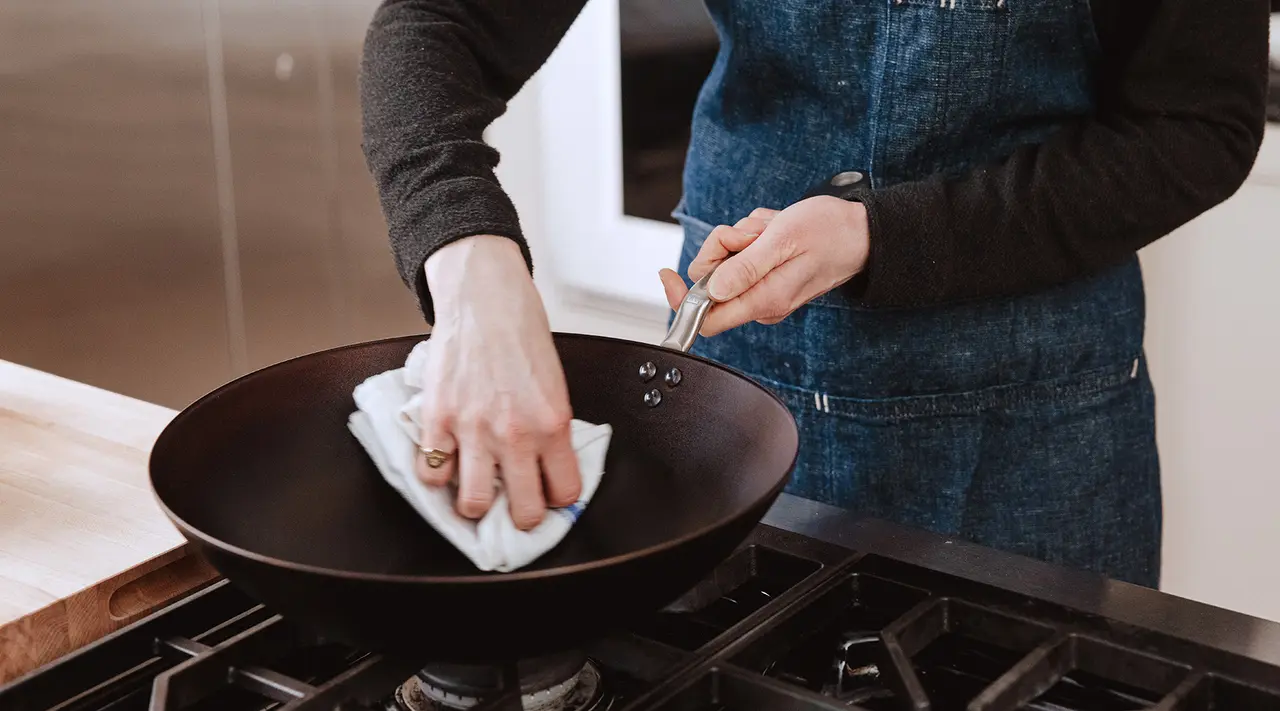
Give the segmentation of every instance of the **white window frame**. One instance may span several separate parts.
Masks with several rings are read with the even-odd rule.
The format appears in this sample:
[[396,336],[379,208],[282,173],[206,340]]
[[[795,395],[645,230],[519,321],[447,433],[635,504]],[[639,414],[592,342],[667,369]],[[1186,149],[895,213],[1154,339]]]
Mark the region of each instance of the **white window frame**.
[[623,214],[619,13],[617,0],[591,0],[539,74],[537,84],[542,182],[542,224],[545,242],[561,296],[581,306],[647,319],[664,319],[669,312],[658,275],[659,268],[676,266],[682,241],[682,228],[672,224]]

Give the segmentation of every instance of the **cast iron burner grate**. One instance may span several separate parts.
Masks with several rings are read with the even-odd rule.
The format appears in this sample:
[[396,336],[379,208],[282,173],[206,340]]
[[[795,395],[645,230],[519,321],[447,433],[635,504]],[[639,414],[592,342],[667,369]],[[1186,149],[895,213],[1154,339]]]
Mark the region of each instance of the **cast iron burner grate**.
[[1190,647],[1180,653],[1152,652],[1181,646],[1139,630],[1127,630],[1102,618],[1082,615],[910,566],[869,556],[834,576],[802,604],[783,611],[778,618],[737,640],[686,678],[683,688],[661,694],[648,708],[664,711],[810,709],[859,709],[863,711],[1245,711],[1280,711],[1280,692],[1248,685],[1219,672],[1216,656]]
[[[884,711],[1280,711],[1280,665],[1235,650],[1194,629],[1216,623],[1215,634],[1280,641],[1280,627],[1145,591],[1125,591],[1135,600],[1178,616],[1181,626],[1125,625],[1087,606],[1049,603],[1050,595],[1032,595],[907,562],[857,552],[762,525],[732,557],[663,613],[575,652],[552,673],[529,662],[495,666],[481,674],[441,675],[441,666],[418,659],[370,654],[318,639],[246,597],[223,581],[0,690],[0,711],[427,711],[404,702],[424,681],[452,687],[456,703],[483,678],[483,691],[454,704],[478,711],[514,711],[554,697],[564,703],[544,711],[796,711],[846,709]],[[1010,579],[1029,579],[1047,569],[1018,569],[1023,560],[983,552],[976,567],[1006,566]],[[574,685],[572,692],[540,687],[531,679]],[[1083,599],[1105,600],[1110,589],[1089,589]],[[955,551],[941,542],[923,548],[935,561],[939,550]]]
[[[283,711],[404,711],[405,689],[429,678],[427,656],[437,651],[425,648],[421,659],[370,654],[319,639],[253,601],[223,580],[188,598],[0,690],[0,708],[4,711],[204,711],[208,710]],[[555,711],[614,711],[762,621],[777,606],[797,599],[821,580],[815,574],[848,558],[849,551],[764,526],[704,581],[666,610],[636,626],[653,634],[623,633],[598,641],[582,652],[596,688],[585,698],[565,696],[570,705],[555,707]],[[520,709],[547,689],[521,690],[519,665],[496,665],[498,692],[484,698],[464,700],[476,711]]]

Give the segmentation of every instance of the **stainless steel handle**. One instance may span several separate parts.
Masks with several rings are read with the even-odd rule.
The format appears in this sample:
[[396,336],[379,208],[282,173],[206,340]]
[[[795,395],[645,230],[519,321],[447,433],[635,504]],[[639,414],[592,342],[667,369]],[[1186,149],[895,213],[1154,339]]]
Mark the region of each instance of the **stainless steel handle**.
[[693,285],[678,308],[669,331],[660,346],[687,353],[695,341],[713,303],[707,290],[708,281],[715,270],[714,268]]

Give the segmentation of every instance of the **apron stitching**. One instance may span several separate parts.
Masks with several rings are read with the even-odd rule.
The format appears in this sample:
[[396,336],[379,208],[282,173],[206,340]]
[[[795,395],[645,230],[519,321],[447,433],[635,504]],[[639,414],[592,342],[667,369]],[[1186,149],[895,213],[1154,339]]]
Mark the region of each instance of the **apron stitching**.
[[[881,30],[886,41],[878,42],[877,58],[880,80],[875,83],[870,99],[868,115],[868,131],[870,144],[867,153],[867,167],[872,188],[880,187],[881,178],[878,174],[881,155],[881,119],[885,111],[884,102],[884,87],[887,82],[894,80],[893,73],[896,68],[890,61],[890,48],[896,20],[894,11],[887,11],[884,24]],[[902,5],[906,0],[898,0],[897,4]]]
[[[835,415],[897,420],[903,418],[974,415],[986,410],[1015,408],[1043,400],[1048,401],[1091,393],[1100,393],[1133,380],[1129,373],[1112,366],[1069,376],[1033,382],[998,385],[971,391],[897,397],[880,399],[837,398]],[[832,412],[829,394],[774,381],[754,374],[748,376],[775,391],[785,401],[796,405],[812,391],[815,409],[828,414]]]

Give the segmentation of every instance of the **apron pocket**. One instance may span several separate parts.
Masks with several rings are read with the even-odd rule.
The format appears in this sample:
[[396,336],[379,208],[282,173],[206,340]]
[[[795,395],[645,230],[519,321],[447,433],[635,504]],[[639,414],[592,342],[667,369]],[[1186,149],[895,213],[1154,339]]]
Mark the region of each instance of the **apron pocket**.
[[995,386],[971,391],[900,397],[866,399],[831,395],[827,393],[777,382],[748,373],[749,377],[774,391],[796,412],[810,411],[874,423],[888,424],[922,418],[961,417],[1001,411],[1013,412],[1045,405],[1056,405],[1066,410],[1094,407],[1104,404],[1116,389],[1137,383],[1144,373],[1140,357],[1129,361],[1060,378]]

